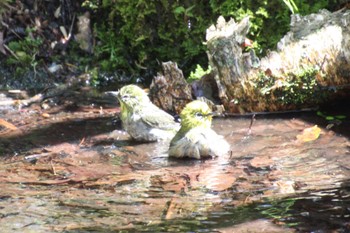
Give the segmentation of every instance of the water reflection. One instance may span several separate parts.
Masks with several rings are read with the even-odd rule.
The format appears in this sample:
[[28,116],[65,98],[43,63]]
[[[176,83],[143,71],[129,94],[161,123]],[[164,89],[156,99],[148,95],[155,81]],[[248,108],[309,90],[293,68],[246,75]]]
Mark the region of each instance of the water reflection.
[[350,232],[350,227],[349,223],[350,219],[350,185],[349,181],[344,181],[338,189],[326,189],[315,191],[311,191],[298,195],[294,197],[277,200],[257,205],[256,209],[267,218],[284,223],[288,226],[292,226],[300,232]]
[[[276,199],[272,198],[261,202],[240,206],[224,205],[219,209],[206,213],[193,213],[191,217],[165,220],[157,224],[151,224],[147,226],[135,226],[138,231],[165,232],[247,232],[248,228],[252,232],[259,232],[264,228],[264,232],[292,232],[292,228],[298,232],[350,232],[350,181],[344,181],[340,188],[320,190],[316,192],[308,192],[290,197]],[[263,221],[255,221],[260,219],[266,219]]]

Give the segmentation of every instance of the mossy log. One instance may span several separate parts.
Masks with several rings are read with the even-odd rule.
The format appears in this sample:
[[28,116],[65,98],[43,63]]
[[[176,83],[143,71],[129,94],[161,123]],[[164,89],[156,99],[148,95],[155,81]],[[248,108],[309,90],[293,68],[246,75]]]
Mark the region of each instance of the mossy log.
[[277,46],[277,51],[269,52],[266,57],[260,59],[255,56],[254,49],[249,51],[243,47],[249,28],[249,18],[244,18],[241,22],[237,23],[232,19],[227,22],[220,16],[216,25],[208,28],[206,36],[209,62],[212,68],[219,91],[219,96],[227,111],[240,113],[253,112],[291,110],[315,107],[338,96],[349,94],[350,84],[350,11],[344,9],[333,13],[323,10],[307,16],[292,15],[291,29],[281,40]]

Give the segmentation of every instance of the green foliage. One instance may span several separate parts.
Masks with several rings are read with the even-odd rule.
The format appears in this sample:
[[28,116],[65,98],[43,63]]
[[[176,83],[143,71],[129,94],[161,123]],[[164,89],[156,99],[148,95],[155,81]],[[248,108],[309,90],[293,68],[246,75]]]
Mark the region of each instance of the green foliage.
[[207,57],[203,43],[205,39],[205,31],[211,24],[215,23],[218,16],[222,15],[227,18],[232,17],[238,22],[245,17],[250,15],[251,27],[248,37],[253,40],[258,54],[263,55],[268,48],[273,49],[282,36],[289,30],[291,12],[299,12],[303,14],[314,12],[329,5],[333,0],[310,1],[302,0],[265,0],[261,1],[253,0],[244,1],[230,0],[221,0],[199,1],[190,0],[178,1],[148,1],[144,0],[134,1],[120,0],[116,1],[110,0],[105,0],[100,3],[96,1],[84,1],[85,6],[89,6],[96,11],[95,26],[94,26],[98,42],[95,49],[98,62],[102,70],[110,71],[118,69],[125,70],[132,74],[146,75],[146,69],[152,77],[158,69],[160,62],[169,60],[176,61],[186,76],[198,65],[207,66]]
[[[217,20],[218,16],[223,15],[227,20],[231,17],[238,21],[245,17],[250,16],[251,25],[248,37],[254,41],[254,47],[258,55],[263,55],[267,49],[273,49],[282,36],[289,30],[290,14],[297,11],[302,14],[310,14],[333,3],[337,0],[245,0],[212,0],[206,1],[186,0],[170,1],[166,0],[154,1],[140,0],[136,1],[120,0],[82,0],[82,7],[90,9],[95,40],[94,55],[87,58],[76,52],[78,48],[70,41],[67,50],[68,56],[59,58],[60,54],[53,54],[52,60],[68,60],[72,63],[84,66],[88,64],[93,67],[97,67],[102,71],[122,73],[134,78],[147,77],[144,81],[149,82],[159,69],[161,62],[172,60],[178,63],[180,69],[182,69],[186,77],[194,70],[198,64],[202,67],[207,67],[208,64],[205,45],[204,45],[206,29]],[[31,38],[29,33],[25,39],[18,41],[12,41],[9,45],[16,56],[8,56],[7,63],[19,67],[25,67],[26,64],[35,69],[39,61],[36,55],[42,41],[39,34],[34,34]],[[0,8],[5,4],[15,2],[10,0],[0,0]]]
[[43,42],[41,38],[33,38],[30,33],[30,30],[27,30],[27,36],[22,40],[15,41],[11,41],[8,46],[14,54],[14,55],[10,57],[5,61],[9,65],[15,65],[16,67],[16,74],[19,75],[25,72],[26,71],[26,67],[29,66],[36,72],[36,68],[39,62],[36,57]]
[[82,4],[83,7],[89,8],[93,10],[97,10],[99,8],[97,4],[97,2],[93,1],[85,0]]
[[201,79],[204,75],[209,74],[211,71],[211,67],[209,66],[207,70],[204,70],[198,63],[197,66],[194,72],[192,70],[189,77],[187,80],[189,83],[192,83],[193,81]]
[[294,1],[292,0],[283,0],[284,3],[289,9],[293,14],[297,13],[299,10]]
[[339,5],[339,1],[337,0],[294,0],[295,5],[297,6],[299,11],[297,13],[304,15],[312,13],[324,8],[329,8],[329,7],[337,4],[338,3]]
[[207,13],[205,3],[199,3],[195,1],[172,2],[166,1],[135,1],[119,0],[116,5],[113,1],[105,0],[99,7],[99,15],[109,13],[103,17],[96,18],[94,28],[97,36],[98,42],[95,50],[99,60],[100,67],[104,70],[110,71],[118,69],[127,70],[132,74],[144,74],[147,69],[150,74],[154,74],[158,70],[159,62],[171,60],[178,62],[179,66],[188,74],[190,70],[194,69],[196,64],[206,65],[207,60],[203,43],[205,34],[205,29],[209,25],[211,16]]
[[89,77],[89,82],[90,82],[92,86],[98,86],[100,83],[98,70],[96,67],[92,69],[86,72],[86,73]]
[[319,111],[318,110],[317,115],[323,118],[328,121],[339,121],[341,122],[347,118],[345,115],[330,115],[324,112]]
[[[6,10],[6,6],[7,6],[11,3],[15,1],[13,0],[0,0],[0,14],[4,13]],[[1,15],[0,17],[1,19]]]

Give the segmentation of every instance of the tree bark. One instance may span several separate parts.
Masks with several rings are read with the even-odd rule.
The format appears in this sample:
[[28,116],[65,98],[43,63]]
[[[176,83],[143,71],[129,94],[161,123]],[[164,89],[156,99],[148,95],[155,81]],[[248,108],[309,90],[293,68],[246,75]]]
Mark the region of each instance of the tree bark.
[[227,22],[220,16],[215,27],[213,24],[207,31],[206,35],[209,63],[212,68],[219,91],[219,96],[227,111],[232,112],[253,112],[290,110],[314,107],[331,99],[336,96],[349,94],[350,78],[350,11],[344,9],[333,13],[323,10],[307,16],[292,15],[291,29],[281,40],[277,46],[277,51],[270,52],[267,56],[259,59],[255,55],[254,50],[244,51],[243,46],[246,36],[249,30],[249,18],[244,18],[241,22],[237,23],[232,19]]
[[151,99],[154,104],[168,112],[173,113],[179,114],[186,104],[192,100],[192,92],[191,87],[186,81],[181,70],[180,70],[175,62],[170,61],[162,63],[162,72],[159,72],[153,79],[150,87],[150,91],[149,95]]

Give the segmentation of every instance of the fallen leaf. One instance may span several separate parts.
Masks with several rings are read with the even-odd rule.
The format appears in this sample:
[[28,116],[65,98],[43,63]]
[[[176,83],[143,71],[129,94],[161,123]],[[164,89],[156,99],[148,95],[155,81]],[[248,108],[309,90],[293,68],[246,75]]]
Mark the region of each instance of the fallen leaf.
[[46,113],[42,113],[42,117],[46,118],[50,118],[50,114]]
[[294,190],[295,182],[293,181],[284,181],[280,180],[278,181],[273,185],[277,186],[279,193],[284,194],[288,194],[295,193],[295,188]]
[[302,133],[298,135],[297,136],[297,141],[302,142],[307,142],[316,140],[319,136],[321,132],[321,130],[316,124],[315,126],[304,129]]
[[0,119],[0,125],[6,128],[13,130],[18,130],[18,128],[14,125],[2,119]]
[[[232,187],[236,180],[236,178],[233,173],[229,172],[222,171],[222,172],[219,171],[214,174],[209,175],[204,177],[199,177],[199,178],[205,186],[207,188],[214,191],[218,191],[219,192],[224,191]],[[203,180],[200,179],[203,178]]]
[[255,168],[261,168],[268,167],[274,164],[274,161],[268,156],[258,156],[256,157],[255,157],[250,161],[250,165]]
[[170,201],[168,208],[166,212],[165,219],[167,219],[168,220],[173,218],[174,212],[175,214],[178,210],[176,203],[174,200],[174,198],[171,200]]

